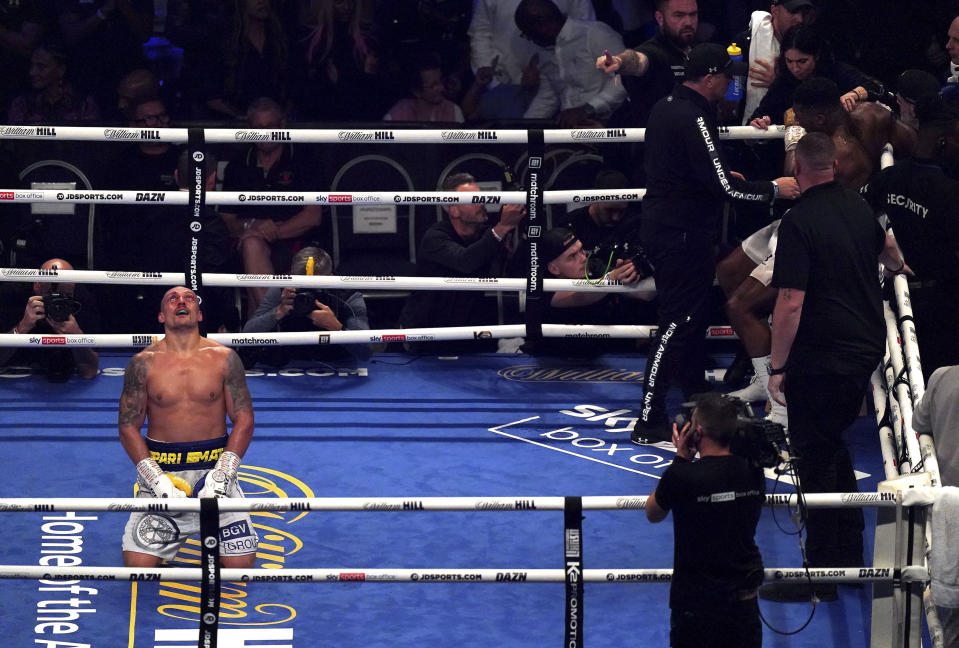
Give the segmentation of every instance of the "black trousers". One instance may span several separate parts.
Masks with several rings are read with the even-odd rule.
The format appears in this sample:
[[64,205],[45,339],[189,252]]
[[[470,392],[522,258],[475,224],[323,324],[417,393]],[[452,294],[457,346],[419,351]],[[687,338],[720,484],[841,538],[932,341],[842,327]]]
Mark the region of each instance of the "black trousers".
[[[785,394],[788,407],[789,433],[793,452],[797,457],[796,465],[801,487],[805,493],[834,492],[858,492],[858,487],[849,452],[842,435],[857,418],[869,379],[868,375],[840,375],[820,374],[810,375],[787,373],[785,381]],[[807,528],[807,556],[810,566],[857,566],[863,564],[863,540],[864,518],[860,508],[836,509],[808,509]]]
[[647,221],[642,224],[641,237],[655,268],[655,279],[659,302],[658,323],[658,334],[650,346],[646,365],[641,420],[647,424],[653,425],[666,423],[665,401],[670,385],[677,381],[687,397],[704,389],[706,361],[705,334],[708,323],[706,317],[709,293],[715,276],[715,235],[707,232],[689,231],[666,227]]
[[924,377],[928,380],[933,371],[939,367],[959,364],[959,344],[956,344],[955,334],[959,327],[959,285],[937,283],[933,285],[910,287],[910,295],[916,330],[916,334]]
[[748,600],[723,605],[705,606],[693,609],[675,608],[671,611],[670,626],[670,648],[760,648],[762,644],[762,629],[756,597]]

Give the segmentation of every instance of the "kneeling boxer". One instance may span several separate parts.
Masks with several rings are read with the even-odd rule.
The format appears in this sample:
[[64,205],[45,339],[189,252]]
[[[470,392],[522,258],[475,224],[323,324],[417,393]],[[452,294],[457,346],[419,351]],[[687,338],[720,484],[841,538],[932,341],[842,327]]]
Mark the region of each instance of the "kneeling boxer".
[[[138,497],[243,497],[237,482],[237,471],[254,431],[254,414],[242,364],[234,350],[200,336],[198,326],[202,316],[196,295],[186,287],[174,287],[165,293],[158,318],[166,333],[162,339],[135,355],[127,366],[120,401],[118,426],[122,445],[138,470]],[[133,513],[125,526],[122,545],[126,567],[155,567],[165,560],[171,560],[190,535],[199,532],[199,515],[195,513]],[[253,568],[258,540],[248,513],[220,514],[220,553],[222,566],[232,568]],[[232,432],[227,436],[226,415],[233,421]],[[146,419],[148,426],[146,439],[139,432]]]

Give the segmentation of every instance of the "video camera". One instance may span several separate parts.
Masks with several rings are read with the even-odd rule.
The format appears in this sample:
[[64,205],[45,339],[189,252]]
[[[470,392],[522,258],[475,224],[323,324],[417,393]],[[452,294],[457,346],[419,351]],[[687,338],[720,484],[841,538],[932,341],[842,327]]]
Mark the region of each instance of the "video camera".
[[53,292],[44,295],[42,299],[46,316],[52,320],[58,322],[64,322],[81,311],[81,302],[70,295],[58,292],[57,286],[53,286]]
[[[730,443],[732,453],[745,459],[753,466],[759,468],[775,468],[788,459],[789,455],[787,439],[784,426],[761,417],[754,416],[750,403],[723,395],[723,398],[735,404],[737,408],[737,425]],[[680,430],[692,417],[692,412],[698,404],[694,395],[693,401],[682,404],[682,410],[674,420]]]

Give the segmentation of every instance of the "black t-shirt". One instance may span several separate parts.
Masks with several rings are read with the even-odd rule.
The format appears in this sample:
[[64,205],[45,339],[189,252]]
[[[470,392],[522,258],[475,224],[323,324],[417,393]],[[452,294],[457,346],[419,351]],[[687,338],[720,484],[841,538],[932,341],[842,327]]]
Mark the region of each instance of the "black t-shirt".
[[[286,145],[281,156],[264,176],[262,168],[257,165],[255,148],[251,147],[242,157],[230,161],[224,169],[223,178],[223,191],[242,192],[294,192],[323,191],[326,179],[324,174],[310,157],[306,150]],[[278,221],[289,220],[307,204],[303,202],[270,202],[224,207],[220,211],[237,214],[241,219],[252,218],[268,218]],[[304,240],[317,236],[317,233],[306,233]]]
[[959,214],[956,207],[956,200],[959,195],[959,182],[945,175],[940,167],[931,163],[914,159],[905,159],[882,171],[864,189],[867,200],[876,212],[882,212],[888,216],[897,241],[909,266],[920,280],[934,279],[952,284],[959,284]]
[[764,578],[762,558],[754,538],[765,495],[765,479],[761,470],[751,467],[745,459],[734,455],[704,457],[694,462],[674,462],[665,471],[654,495],[660,507],[673,513],[674,535],[674,571],[670,594],[670,607],[700,607],[732,602],[737,592],[758,587]]
[[800,321],[787,363],[789,373],[854,375],[872,371],[882,357],[885,346],[885,328],[879,279],[878,255],[884,247],[885,234],[868,204],[857,194],[834,181],[815,186],[805,191],[797,204],[784,215],[779,229],[775,266],[772,285],[777,288],[791,288],[805,291]]
[[629,115],[627,125],[631,127],[644,127],[648,120],[651,108],[658,100],[667,95],[680,83],[684,80],[686,53],[669,40],[660,30],[656,35],[641,44],[636,50],[646,55],[650,61],[646,74],[640,77],[624,75],[622,81],[629,97]]

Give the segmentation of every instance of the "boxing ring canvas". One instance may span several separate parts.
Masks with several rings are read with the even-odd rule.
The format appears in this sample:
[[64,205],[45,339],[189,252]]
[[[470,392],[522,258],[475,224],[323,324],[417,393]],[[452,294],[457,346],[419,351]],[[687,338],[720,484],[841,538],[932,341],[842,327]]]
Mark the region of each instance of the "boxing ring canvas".
[[[503,354],[448,358],[379,354],[356,369],[304,368],[247,372],[256,416],[256,432],[239,474],[248,497],[401,497],[410,501],[407,510],[350,512],[302,511],[252,513],[261,541],[255,566],[276,569],[330,567],[342,569],[336,583],[227,583],[223,589],[219,646],[301,647],[512,646],[534,648],[564,645],[564,584],[522,582],[524,569],[563,567],[563,514],[536,510],[445,512],[418,511],[417,498],[435,496],[501,496],[638,495],[651,493],[673,454],[670,447],[634,446],[628,441],[640,396],[644,359],[636,355],[569,360]],[[1,497],[130,497],[136,473],[117,439],[117,403],[129,354],[102,354],[100,377],[55,385],[11,369],[0,377],[0,451],[8,469]],[[0,580],[0,621],[6,646],[173,648],[196,645],[200,583]],[[67,513],[0,513],[8,537],[2,550],[4,564],[121,566],[120,539],[127,512]],[[668,646],[668,583],[586,583],[581,615],[585,647]],[[585,569],[672,567],[672,524],[648,524],[642,510],[585,511],[582,550]],[[840,588],[840,601],[818,604],[810,626],[795,636],[782,636],[764,628],[764,646],[869,646],[870,585]],[[787,510],[765,508],[756,537],[767,567],[800,565],[801,559]],[[363,568],[498,569],[495,582],[360,582],[354,579]],[[872,412],[858,421],[848,439],[863,490],[874,490],[883,473]],[[794,630],[808,618],[810,605],[760,602],[764,616],[779,629]],[[193,539],[177,556],[179,566],[198,566],[200,543]],[[866,507],[867,563],[871,560],[875,509]],[[768,480],[767,492],[793,492],[787,483]]]

